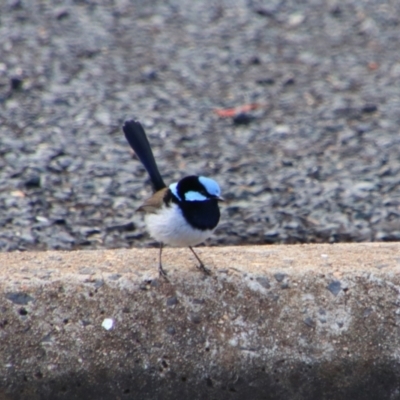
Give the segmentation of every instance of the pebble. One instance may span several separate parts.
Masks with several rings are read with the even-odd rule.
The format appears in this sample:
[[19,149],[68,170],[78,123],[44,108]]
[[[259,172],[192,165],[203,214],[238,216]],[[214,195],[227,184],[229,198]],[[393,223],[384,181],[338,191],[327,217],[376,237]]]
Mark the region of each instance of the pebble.
[[254,118],[250,114],[246,113],[240,113],[233,117],[233,123],[236,125],[247,125],[251,123]]
[[275,275],[274,273],[274,277],[277,281],[278,282],[282,282],[284,280],[287,275],[283,273],[276,273]]
[[102,323],[102,327],[106,330],[110,330],[113,329],[114,325],[114,320],[111,318],[105,318]]
[[339,281],[333,281],[331,282],[330,282],[327,288],[334,296],[337,296],[339,293],[341,289],[341,282]]
[[15,304],[20,305],[26,305],[30,302],[34,300],[34,298],[28,294],[23,292],[13,292],[9,293],[6,293],[5,297],[9,300]]

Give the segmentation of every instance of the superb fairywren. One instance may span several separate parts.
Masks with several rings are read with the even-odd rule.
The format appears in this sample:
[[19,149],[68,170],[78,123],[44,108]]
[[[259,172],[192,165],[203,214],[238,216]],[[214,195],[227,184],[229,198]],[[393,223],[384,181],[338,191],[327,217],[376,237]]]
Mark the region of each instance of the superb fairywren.
[[138,121],[131,120],[125,122],[123,129],[126,139],[141,161],[150,176],[154,194],[137,209],[145,212],[145,222],[150,235],[160,243],[159,262],[159,275],[167,276],[162,266],[162,250],[164,244],[179,247],[189,247],[199,263],[199,268],[206,273],[210,273],[193,249],[192,247],[206,240],[213,233],[220,219],[219,201],[223,201],[219,185],[212,179],[201,176],[188,176],[175,183],[166,186],[157,167],[152,151],[143,127]]

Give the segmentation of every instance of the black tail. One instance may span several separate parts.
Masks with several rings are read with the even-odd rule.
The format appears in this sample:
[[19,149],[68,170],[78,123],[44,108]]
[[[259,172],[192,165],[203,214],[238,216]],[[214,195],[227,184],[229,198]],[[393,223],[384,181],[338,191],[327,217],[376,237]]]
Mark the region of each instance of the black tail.
[[155,161],[151,148],[144,130],[141,124],[137,121],[133,120],[130,120],[125,122],[123,129],[126,138],[128,142],[137,155],[147,171],[150,177],[154,190],[157,191],[161,189],[166,187],[166,186],[161,176]]

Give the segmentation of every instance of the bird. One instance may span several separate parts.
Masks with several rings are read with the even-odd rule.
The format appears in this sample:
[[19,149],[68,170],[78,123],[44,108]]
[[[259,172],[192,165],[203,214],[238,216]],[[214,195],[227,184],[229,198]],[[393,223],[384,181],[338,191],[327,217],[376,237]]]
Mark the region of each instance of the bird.
[[201,175],[189,175],[167,186],[164,182],[158,168],[149,142],[143,127],[139,121],[133,119],[125,121],[122,129],[129,144],[147,171],[153,188],[153,193],[137,210],[145,213],[145,223],[150,236],[159,243],[159,274],[168,280],[166,272],[162,264],[162,252],[164,245],[175,247],[188,247],[196,258],[199,263],[197,267],[209,276],[212,272],[206,267],[194,250],[193,246],[200,244],[211,236],[219,223],[220,215],[219,202],[224,201],[220,187],[215,180]]

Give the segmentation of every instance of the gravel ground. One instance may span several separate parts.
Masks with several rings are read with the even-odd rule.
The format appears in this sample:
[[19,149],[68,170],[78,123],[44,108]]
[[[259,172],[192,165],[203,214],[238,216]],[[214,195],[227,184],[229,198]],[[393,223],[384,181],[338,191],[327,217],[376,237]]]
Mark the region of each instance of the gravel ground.
[[[297,1],[271,0],[179,0],[146,2],[123,0],[61,0],[50,2],[46,0],[5,0],[0,2],[0,245],[1,251],[146,246],[155,244],[145,232],[142,217],[133,211],[150,192],[148,177],[123,137],[121,126],[125,118],[138,117],[145,126],[165,180],[170,183],[189,173],[198,173],[215,178],[221,185],[225,199],[220,226],[209,245],[400,240],[400,132],[400,2],[396,0]],[[257,105],[232,117],[219,116],[215,111],[248,104]]]

